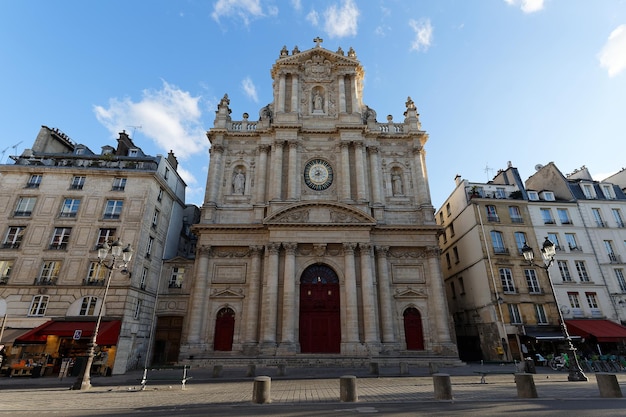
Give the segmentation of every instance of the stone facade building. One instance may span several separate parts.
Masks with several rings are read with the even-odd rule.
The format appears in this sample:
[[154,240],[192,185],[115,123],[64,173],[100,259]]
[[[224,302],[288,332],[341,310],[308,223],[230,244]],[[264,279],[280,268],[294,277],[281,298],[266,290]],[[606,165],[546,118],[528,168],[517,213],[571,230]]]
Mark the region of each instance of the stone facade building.
[[428,186],[424,147],[429,136],[421,128],[416,106],[408,97],[403,121],[396,123],[390,115],[383,124],[377,121],[375,111],[363,103],[363,69],[353,49],[332,51],[323,48],[319,37],[314,48],[304,51],[283,49],[271,70],[273,81],[273,101],[259,111],[259,121],[252,121],[246,112],[241,121],[233,121],[226,94],[218,105],[214,125],[207,134],[211,147],[206,192],[199,223],[192,228],[199,239],[193,275],[181,285],[190,298],[182,330],[180,360],[211,360],[215,358],[311,358],[345,362],[348,358],[403,357],[410,359],[458,363],[458,357],[445,296],[439,260],[438,235],[442,229],[436,224]]

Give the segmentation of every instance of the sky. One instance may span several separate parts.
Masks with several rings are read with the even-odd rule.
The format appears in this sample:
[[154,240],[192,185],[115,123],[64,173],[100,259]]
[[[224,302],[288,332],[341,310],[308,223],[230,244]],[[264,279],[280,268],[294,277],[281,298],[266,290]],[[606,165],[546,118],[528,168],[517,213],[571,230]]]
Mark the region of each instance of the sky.
[[60,129],[72,139],[99,153],[102,145],[115,145],[119,131],[126,130],[145,153],[166,155],[172,149],[179,160],[179,171],[187,183],[187,203],[202,204],[209,160],[206,131],[212,128],[218,101],[228,93],[233,120],[241,120],[245,111],[255,120],[259,110],[273,100],[270,71],[283,46],[305,50],[315,46],[314,37],[323,37],[322,47],[334,51],[353,47],[365,71],[363,100],[383,123],[388,114],[401,123],[408,95],[418,107],[422,128],[427,131],[426,160],[433,206],[438,209],[453,190],[455,175],[476,182],[487,182],[510,161],[525,179],[533,174],[535,165],[554,162],[565,175],[585,165],[597,181],[625,168],[626,96],[626,0],[149,0],[28,0],[0,0],[0,163],[32,146],[41,125]]

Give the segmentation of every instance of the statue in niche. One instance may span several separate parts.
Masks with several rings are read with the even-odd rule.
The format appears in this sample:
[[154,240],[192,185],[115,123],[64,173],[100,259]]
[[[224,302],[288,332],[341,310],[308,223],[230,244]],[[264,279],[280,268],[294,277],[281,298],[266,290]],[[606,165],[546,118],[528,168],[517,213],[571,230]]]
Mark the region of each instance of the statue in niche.
[[239,167],[233,177],[232,183],[233,187],[233,194],[238,195],[242,195],[244,194],[245,186],[245,179],[246,181],[245,175],[240,167]]
[[399,172],[397,171],[396,171],[392,173],[392,191],[394,196],[404,195],[403,194],[403,189],[402,178]]
[[316,90],[314,94],[313,101],[313,106],[314,112],[323,112],[323,99],[318,90]]

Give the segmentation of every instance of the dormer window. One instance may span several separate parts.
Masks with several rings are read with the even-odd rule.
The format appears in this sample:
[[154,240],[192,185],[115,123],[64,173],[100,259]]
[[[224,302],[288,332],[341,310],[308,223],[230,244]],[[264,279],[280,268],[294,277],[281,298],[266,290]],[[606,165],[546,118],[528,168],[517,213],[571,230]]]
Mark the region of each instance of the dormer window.
[[591,184],[580,184],[581,189],[583,192],[583,193],[587,199],[594,199],[596,198],[595,193]]
[[554,201],[555,199],[554,193],[550,191],[543,191],[541,194],[542,199],[546,201]]
[[601,188],[605,198],[610,200],[615,199],[615,196],[613,192],[613,188],[612,186],[607,184],[603,184],[602,186],[601,184]]
[[130,148],[132,149],[129,149],[128,154],[129,157],[137,157],[138,155],[138,149],[134,148]]
[[539,200],[539,196],[538,192],[534,191],[527,191],[528,196],[529,200],[533,201],[537,201]]

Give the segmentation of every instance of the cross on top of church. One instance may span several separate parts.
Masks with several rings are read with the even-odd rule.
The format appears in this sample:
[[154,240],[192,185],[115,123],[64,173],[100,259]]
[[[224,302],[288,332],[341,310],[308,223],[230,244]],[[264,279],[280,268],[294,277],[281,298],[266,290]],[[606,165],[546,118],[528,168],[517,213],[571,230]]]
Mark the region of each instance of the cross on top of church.
[[316,47],[320,47],[322,45],[320,45],[323,41],[323,39],[318,36],[319,37],[317,37],[312,40],[316,43]]

